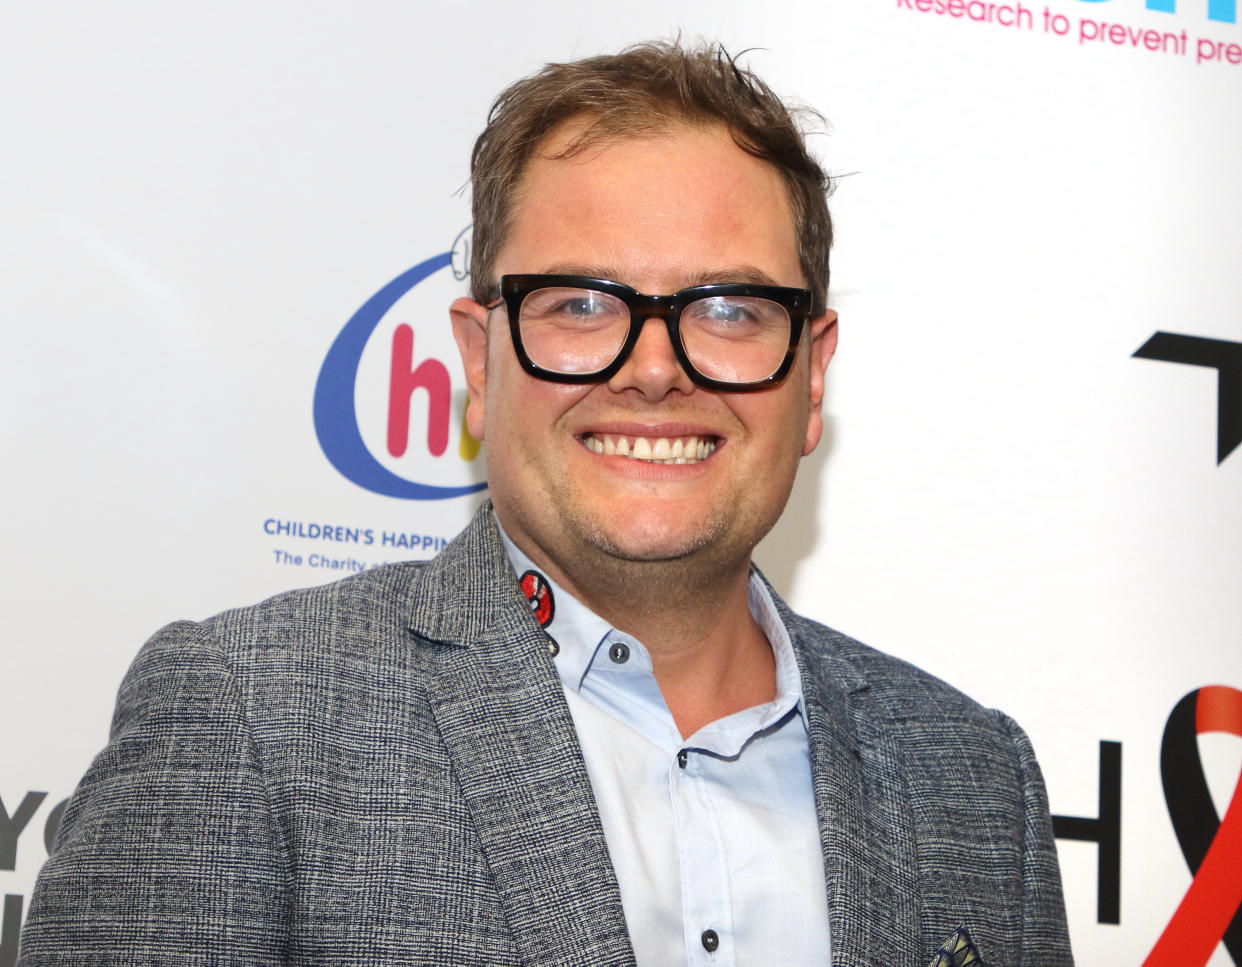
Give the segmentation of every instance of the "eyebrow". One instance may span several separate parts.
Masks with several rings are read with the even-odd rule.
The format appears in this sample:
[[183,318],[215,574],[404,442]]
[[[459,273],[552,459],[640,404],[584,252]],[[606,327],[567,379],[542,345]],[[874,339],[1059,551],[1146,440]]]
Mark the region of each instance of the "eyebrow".
[[[771,285],[781,285],[773,277],[755,266],[742,265],[732,267],[701,272],[684,277],[680,280],[679,289],[711,284],[741,283]],[[546,267],[538,274],[573,275],[609,280],[622,281],[620,277],[625,274],[606,266],[575,263],[562,263]]]

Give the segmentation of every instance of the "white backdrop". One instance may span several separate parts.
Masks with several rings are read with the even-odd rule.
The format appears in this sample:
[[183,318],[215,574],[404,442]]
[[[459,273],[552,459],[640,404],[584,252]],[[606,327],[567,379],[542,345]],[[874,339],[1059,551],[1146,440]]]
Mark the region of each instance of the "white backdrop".
[[[1023,722],[1043,761],[1054,814],[1098,815],[1100,740],[1122,744],[1120,923],[1097,923],[1097,845],[1060,842],[1073,944],[1081,965],[1140,964],[1192,882],[1166,807],[1158,760],[1165,720],[1182,695],[1212,683],[1242,688],[1242,452],[1218,461],[1217,369],[1132,356],[1158,330],[1219,342],[1195,343],[1227,369],[1223,415],[1242,421],[1242,46],[1232,0],[1098,0],[1003,5],[934,0],[635,2],[609,7],[560,0],[197,4],[120,0],[113,4],[15,2],[0,15],[0,307],[4,539],[0,781],[0,890],[6,900],[0,967],[8,967],[51,817],[105,739],[115,688],[138,646],[155,628],[387,560],[427,556],[464,523],[482,494],[430,499],[389,496],[354,482],[365,472],[395,488],[466,487],[482,479],[484,457],[461,457],[461,383],[446,326],[468,220],[468,154],[492,95],[536,66],[677,32],[723,40],[782,92],[822,110],[831,128],[813,144],[839,179],[831,302],[841,313],[841,348],[830,370],[827,444],[806,463],[790,509],[757,558],[798,609],[942,676]],[[405,455],[390,453],[388,376],[393,332],[411,327],[414,363],[438,359],[455,382],[444,455],[428,452],[426,392],[415,392]],[[1242,731],[1202,736],[1198,750],[1220,815],[1242,771]],[[442,264],[392,303],[355,315],[391,281],[438,255]],[[1221,944],[1209,963],[1234,963]]]

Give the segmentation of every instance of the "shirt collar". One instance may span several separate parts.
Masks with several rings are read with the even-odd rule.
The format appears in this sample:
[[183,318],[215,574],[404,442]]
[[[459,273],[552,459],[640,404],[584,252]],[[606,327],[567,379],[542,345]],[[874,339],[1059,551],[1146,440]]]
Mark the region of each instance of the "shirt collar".
[[[559,677],[566,688],[579,692],[599,647],[616,629],[547,577],[509,537],[501,527],[500,533],[510,561],[540,625],[552,641],[550,645]],[[532,588],[537,596],[532,599]]]
[[[584,682],[594,667],[614,673],[618,668],[608,660],[608,648],[619,642],[630,648],[630,657],[625,667],[629,672],[653,674],[649,654],[641,642],[614,627],[552,581],[509,537],[496,521],[509,559],[541,626],[550,639],[549,648],[563,686],[580,694]],[[717,726],[727,726],[729,733],[736,733],[739,715],[746,720],[748,730],[761,730],[782,719],[794,707],[805,721],[801,680],[790,636],[767,586],[753,568],[748,581],[748,608],[773,649],[777,694],[771,702],[737,713],[704,728],[695,736],[704,736],[718,731]]]

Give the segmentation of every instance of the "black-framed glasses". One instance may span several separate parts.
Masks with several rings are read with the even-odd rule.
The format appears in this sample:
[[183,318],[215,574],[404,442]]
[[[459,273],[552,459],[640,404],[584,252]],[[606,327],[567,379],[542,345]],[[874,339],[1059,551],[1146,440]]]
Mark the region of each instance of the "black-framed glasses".
[[620,370],[636,344],[646,321],[656,317],[664,322],[677,360],[695,384],[721,391],[752,391],[779,383],[790,370],[811,304],[811,293],[804,289],[749,283],[700,285],[665,296],[647,295],[614,281],[571,275],[518,274],[501,276],[500,298],[487,309],[506,304],[512,339],[520,364],[529,375],[554,382],[585,383],[606,381]]

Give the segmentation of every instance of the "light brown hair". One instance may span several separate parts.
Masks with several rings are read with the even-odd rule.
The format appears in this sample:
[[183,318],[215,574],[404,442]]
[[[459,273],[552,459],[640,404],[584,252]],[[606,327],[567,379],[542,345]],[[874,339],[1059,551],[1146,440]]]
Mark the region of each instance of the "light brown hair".
[[486,128],[475,143],[471,165],[473,224],[471,296],[482,304],[495,297],[493,266],[506,237],[522,177],[536,150],[556,128],[573,118],[585,118],[587,126],[558,157],[570,157],[592,144],[661,133],[672,125],[724,123],[740,148],[775,166],[788,189],[802,272],[813,295],[814,314],[826,308],[832,227],[826,199],[832,187],[829,177],[810,153],[794,115],[819,116],[806,109],[791,110],[756,74],[742,67],[723,47],[683,47],[680,42],[654,41],[631,46],[616,54],[597,56],[562,64],[550,64],[507,88],[493,101]]

